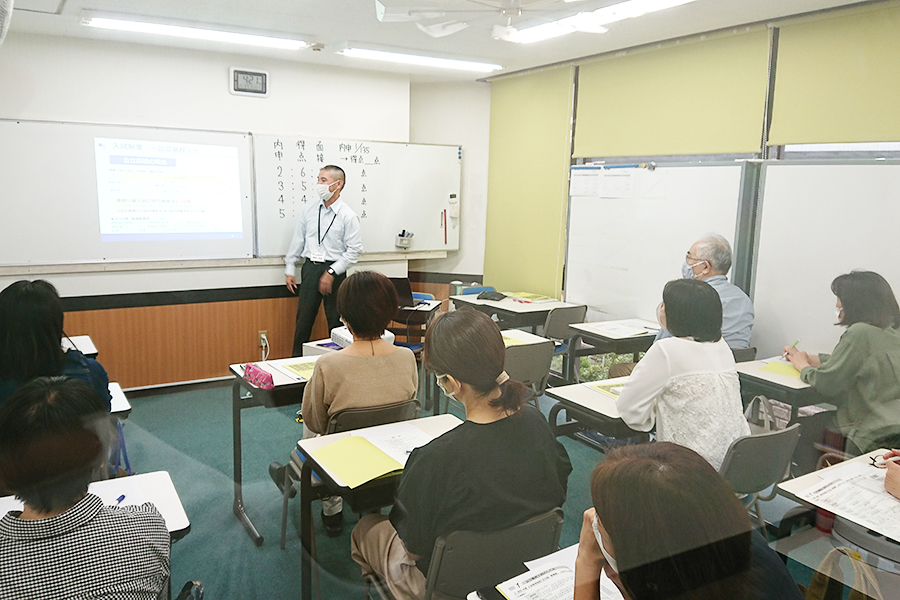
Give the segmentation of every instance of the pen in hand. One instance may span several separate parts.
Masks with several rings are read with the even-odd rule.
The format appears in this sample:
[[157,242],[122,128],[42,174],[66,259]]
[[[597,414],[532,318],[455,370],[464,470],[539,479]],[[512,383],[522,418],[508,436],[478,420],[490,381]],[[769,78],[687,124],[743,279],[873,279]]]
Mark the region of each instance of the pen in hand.
[[[800,340],[800,338],[799,338],[790,346],[790,350],[796,347]],[[785,351],[782,356],[783,359],[786,359],[788,355],[788,351]]]

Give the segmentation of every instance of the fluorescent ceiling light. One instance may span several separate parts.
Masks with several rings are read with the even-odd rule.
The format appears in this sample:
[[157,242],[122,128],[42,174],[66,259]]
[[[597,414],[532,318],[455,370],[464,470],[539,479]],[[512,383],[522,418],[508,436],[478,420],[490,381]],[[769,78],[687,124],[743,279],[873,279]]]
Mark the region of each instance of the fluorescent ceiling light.
[[537,42],[562,36],[576,31],[575,26],[562,24],[558,21],[552,22],[520,30],[518,30],[514,27],[494,26],[493,31],[493,37],[507,41],[516,43],[525,44]]
[[628,1],[615,4],[598,9],[592,13],[597,23],[602,24],[607,24],[641,16],[651,13],[686,4],[696,0],[628,0]]
[[416,25],[420,30],[429,35],[436,38],[444,37],[465,29],[469,26],[468,23],[455,21],[447,21],[445,22],[429,25],[425,25],[417,22]]
[[342,49],[339,54],[351,57],[430,67],[444,68],[487,73],[497,70],[502,69],[502,65],[465,61],[459,60],[381,51],[356,48],[351,48]]
[[106,29],[168,36],[264,47],[291,50],[296,50],[309,46],[305,41],[239,33],[176,25],[170,25],[123,18],[101,17],[92,16],[83,18],[81,23],[87,26]]
[[[604,7],[592,12],[584,12],[547,23],[519,30],[514,27],[494,26],[493,37],[511,42],[526,44],[550,39],[578,31],[589,33],[604,33],[608,31],[604,25],[689,3],[696,0],[628,0],[623,2]],[[568,2],[577,0],[565,0]]]

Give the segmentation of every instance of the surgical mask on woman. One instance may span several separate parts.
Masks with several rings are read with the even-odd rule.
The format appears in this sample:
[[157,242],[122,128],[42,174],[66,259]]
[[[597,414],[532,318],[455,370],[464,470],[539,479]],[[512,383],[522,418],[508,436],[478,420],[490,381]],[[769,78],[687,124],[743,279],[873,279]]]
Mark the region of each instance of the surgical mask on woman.
[[446,388],[441,384],[441,379],[448,377],[447,373],[440,375],[436,375],[436,382],[438,386],[444,394],[446,396],[455,400],[455,392],[448,392]]
[[613,571],[618,574],[619,573],[616,561],[605,549],[602,540],[601,534],[599,530],[599,521],[595,513],[592,523],[592,528],[600,549],[607,562]]

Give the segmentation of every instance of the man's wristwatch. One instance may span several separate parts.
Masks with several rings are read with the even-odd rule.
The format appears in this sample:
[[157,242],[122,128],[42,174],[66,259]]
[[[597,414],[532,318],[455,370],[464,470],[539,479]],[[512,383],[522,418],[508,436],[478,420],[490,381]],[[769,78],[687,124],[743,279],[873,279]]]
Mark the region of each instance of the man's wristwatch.
[[329,267],[326,272],[331,275],[336,277],[336,273],[333,268]]

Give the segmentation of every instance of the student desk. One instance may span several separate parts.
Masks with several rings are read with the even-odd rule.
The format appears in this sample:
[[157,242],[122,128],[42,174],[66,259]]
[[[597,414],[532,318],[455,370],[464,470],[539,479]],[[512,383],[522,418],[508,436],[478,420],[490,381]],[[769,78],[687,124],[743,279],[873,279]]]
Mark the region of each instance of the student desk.
[[[897,531],[900,520],[900,501],[889,495],[883,488],[883,478],[876,482],[864,480],[872,474],[883,475],[884,471],[871,466],[870,458],[883,455],[887,450],[880,449],[818,471],[793,479],[778,484],[779,493],[808,506],[817,506],[822,503],[823,507],[846,520],[888,536]],[[900,598],[900,566],[869,551],[877,551],[878,541],[885,543],[883,537],[873,538],[871,547],[858,547],[854,541],[846,542],[831,535],[814,528],[796,533],[773,544],[776,551],[813,569],[817,568],[830,550],[835,547],[853,544],[853,548],[860,551],[866,561],[874,567],[873,571],[886,598]],[[854,477],[863,476],[863,481],[858,484],[848,484],[840,503],[829,505],[826,501],[809,498],[808,491],[829,479],[834,479],[838,473],[844,482]],[[841,557],[840,562],[844,576],[844,583],[852,587],[854,579],[848,558]],[[892,551],[896,555],[896,546],[887,542]]]
[[[300,471],[300,497],[301,507],[300,530],[302,548],[301,555],[301,599],[311,600],[312,592],[311,582],[312,568],[311,551],[313,540],[312,501],[325,495],[340,495],[355,513],[392,505],[401,476],[400,472],[373,480],[353,489],[349,488],[326,468],[317,462],[313,452],[339,439],[371,430],[385,430],[397,425],[389,424],[356,430],[319,436],[314,438],[298,440],[295,452],[291,453],[292,467]],[[445,414],[402,422],[418,427],[433,438],[437,437],[459,425],[463,422],[453,415]],[[314,489],[312,485],[312,472],[314,468],[327,491]]]
[[541,343],[545,343],[549,341],[548,339],[519,329],[505,329],[500,332],[504,339],[504,344],[507,348],[516,345],[527,345]]
[[61,340],[61,346],[65,352],[70,349],[76,349],[82,352],[87,358],[96,358],[98,354],[98,351],[91,339],[89,335],[76,336],[66,337]]
[[[652,345],[659,329],[659,324],[639,319],[625,319],[590,323],[570,324],[569,327],[577,333],[569,345],[564,377],[567,382],[575,381],[574,370],[579,363],[579,357],[589,355],[611,353],[622,354],[633,353],[633,362],[638,362],[638,353],[645,351]],[[590,346],[589,348],[579,348],[581,341]]]
[[761,394],[791,405],[791,415],[789,424],[796,423],[799,407],[816,404],[826,400],[808,384],[796,378],[760,370],[767,364],[760,360],[737,363],[736,368],[739,374],[742,396],[755,396]]
[[110,413],[120,419],[126,419],[129,415],[132,408],[119,383],[113,382],[109,382],[108,387],[111,397],[111,408]]
[[[267,390],[259,389],[244,379],[244,364],[232,364],[229,368],[235,377],[232,387],[234,493],[233,512],[245,528],[257,546],[263,545],[264,540],[246,513],[242,495],[242,462],[241,429],[241,410],[261,405],[267,408],[274,408],[302,403],[303,392],[307,381],[298,377],[290,376],[280,370],[275,366],[300,362],[315,362],[318,356],[311,357],[291,358],[254,363],[273,375],[274,388]],[[242,389],[250,393],[242,398]]]
[[[88,491],[100,497],[106,505],[114,505],[118,496],[125,494],[123,505],[141,504],[145,502],[152,502],[163,517],[173,540],[181,539],[190,532],[190,523],[170,476],[165,470],[121,478],[92,482],[88,487]],[[0,517],[12,510],[22,510],[23,504],[13,496],[0,497]]]
[[[611,379],[551,388],[544,393],[558,402],[550,410],[548,419],[551,430],[555,437],[572,434],[581,429],[596,429],[609,436],[620,438],[633,437],[642,433],[632,429],[623,422],[617,408],[615,399],[590,387],[595,384],[625,384],[630,377],[620,377]],[[558,415],[562,410],[566,410],[566,415],[569,420],[561,424],[557,423]]]
[[544,324],[549,313],[553,308],[569,307],[577,305],[555,300],[540,302],[531,302],[519,301],[509,297],[499,301],[479,300],[475,294],[450,296],[450,299],[456,307],[467,306],[489,315],[496,313],[516,327],[531,326],[534,333],[537,326]]

